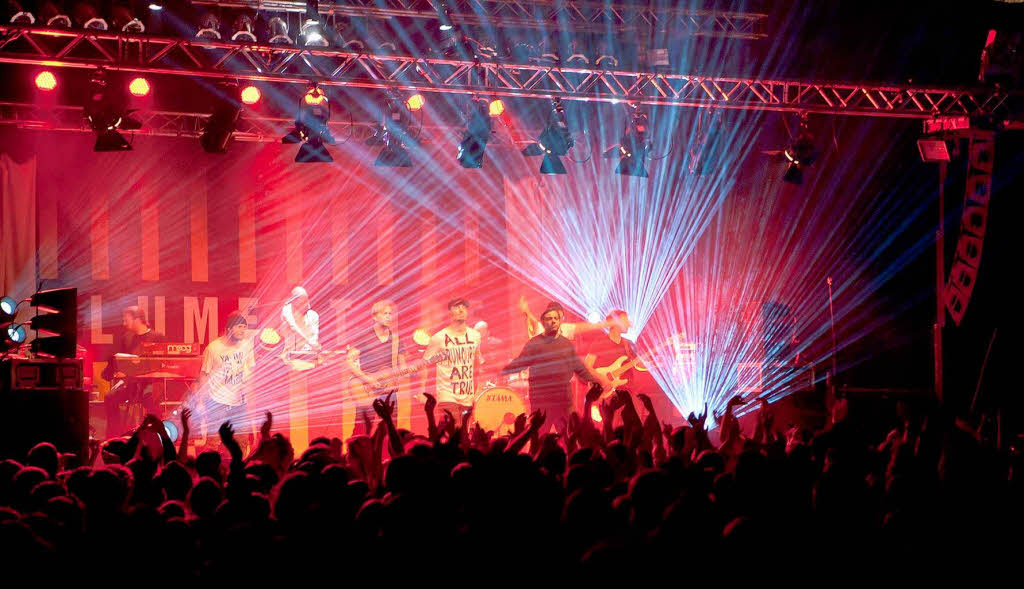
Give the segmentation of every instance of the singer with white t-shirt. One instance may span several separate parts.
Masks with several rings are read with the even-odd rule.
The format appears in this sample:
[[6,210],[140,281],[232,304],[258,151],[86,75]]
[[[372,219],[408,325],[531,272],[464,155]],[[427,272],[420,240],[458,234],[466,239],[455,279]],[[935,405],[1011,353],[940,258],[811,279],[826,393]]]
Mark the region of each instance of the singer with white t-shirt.
[[430,358],[443,351],[448,355],[436,365],[436,393],[438,416],[446,409],[457,417],[463,412],[470,409],[475,399],[476,387],[474,376],[474,366],[483,362],[480,346],[481,342],[481,333],[467,325],[469,303],[464,298],[455,298],[448,302],[449,325],[431,337],[424,354],[425,359]]

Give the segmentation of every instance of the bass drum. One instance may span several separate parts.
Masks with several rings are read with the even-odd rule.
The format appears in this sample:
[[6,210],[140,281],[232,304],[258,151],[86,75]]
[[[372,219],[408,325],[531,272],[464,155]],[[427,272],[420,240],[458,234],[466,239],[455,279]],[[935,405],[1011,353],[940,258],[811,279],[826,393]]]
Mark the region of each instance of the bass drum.
[[477,397],[474,413],[475,420],[484,430],[493,431],[495,436],[503,436],[512,432],[516,417],[521,414],[529,414],[529,409],[523,397],[509,388],[494,387],[485,390]]

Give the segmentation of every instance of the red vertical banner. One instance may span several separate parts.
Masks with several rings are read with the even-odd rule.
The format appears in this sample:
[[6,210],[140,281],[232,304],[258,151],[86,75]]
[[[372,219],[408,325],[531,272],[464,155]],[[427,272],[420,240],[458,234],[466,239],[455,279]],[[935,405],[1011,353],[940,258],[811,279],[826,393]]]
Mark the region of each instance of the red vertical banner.
[[349,237],[349,217],[343,206],[339,202],[342,196],[336,195],[330,214],[332,280],[333,284],[345,284],[348,280],[349,255],[348,251]]
[[141,196],[140,210],[141,214],[141,278],[145,281],[160,281],[160,248],[159,217],[159,192],[155,190],[144,190]]
[[297,199],[289,199],[285,207],[286,257],[286,277],[289,287],[303,283],[303,241],[304,229],[303,214],[304,210],[303,203]]
[[[436,284],[437,277],[437,217],[433,212],[425,211],[422,217],[422,226],[420,239],[421,253],[420,278],[421,292],[429,292],[429,285]],[[420,325],[430,325],[432,308],[421,299],[420,304]]]
[[104,191],[95,191],[90,197],[90,222],[91,270],[93,280],[108,280],[110,276],[109,237],[109,209],[108,194]]
[[479,258],[479,221],[477,209],[471,205],[465,212],[464,219],[464,288],[471,289],[479,283],[479,269],[480,265]]
[[190,233],[191,255],[191,274],[193,282],[209,282],[209,248],[207,194],[205,185],[200,182],[190,184]]
[[57,199],[46,197],[37,199],[38,203],[37,215],[38,229],[38,253],[39,279],[58,279],[58,208]]
[[238,243],[239,265],[239,282],[246,283],[257,283],[256,266],[256,226],[255,193],[241,195],[238,210]]
[[394,211],[390,202],[384,202],[378,211],[376,218],[377,281],[379,285],[389,285],[393,283],[394,275]]

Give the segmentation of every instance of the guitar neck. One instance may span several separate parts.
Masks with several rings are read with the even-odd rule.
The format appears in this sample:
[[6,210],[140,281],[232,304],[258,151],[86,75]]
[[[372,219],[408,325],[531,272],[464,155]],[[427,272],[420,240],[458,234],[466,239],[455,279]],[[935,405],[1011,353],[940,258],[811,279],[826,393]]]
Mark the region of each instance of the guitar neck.
[[420,370],[433,363],[433,362],[425,360],[420,360],[404,368],[384,369],[373,375],[377,380],[385,381],[404,376]]

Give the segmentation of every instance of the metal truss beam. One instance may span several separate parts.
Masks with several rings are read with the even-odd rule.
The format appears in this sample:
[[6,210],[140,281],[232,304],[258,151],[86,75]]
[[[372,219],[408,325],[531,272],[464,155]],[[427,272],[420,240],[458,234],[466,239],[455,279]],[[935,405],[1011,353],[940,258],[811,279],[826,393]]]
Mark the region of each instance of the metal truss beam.
[[[0,126],[29,130],[94,133],[85,120],[83,107],[62,105],[48,106],[28,103],[0,102]],[[144,136],[198,138],[202,135],[209,113],[180,112],[151,110],[136,110],[131,116],[142,124],[142,128],[134,131],[124,131],[125,136],[138,135]],[[294,119],[260,116],[250,112],[238,119],[233,135],[234,141],[278,143],[294,124]],[[355,121],[333,120],[327,124],[338,143],[350,141],[361,142],[376,133],[377,123]],[[415,140],[420,144],[429,144],[440,139],[445,135],[454,137],[465,128],[438,126],[424,126],[418,129]],[[488,147],[500,146],[515,147],[517,142],[512,139],[511,134],[495,132]]]
[[0,26],[0,62],[55,67],[95,68],[155,74],[300,84],[315,81],[324,86],[409,90],[454,94],[538,98],[687,107],[820,113],[824,114],[924,119],[941,115],[970,115],[995,111],[1008,97],[992,89],[948,89],[838,82],[772,80],[560,67],[540,64],[518,64],[310,49],[279,45],[250,45],[206,40],[160,37],[122,33],[39,28],[4,24]]
[[[764,31],[768,14],[687,9],[671,7],[655,7],[619,2],[605,2],[586,0],[446,0],[453,24],[473,26],[490,26],[496,29],[517,29],[566,30],[578,33],[624,33],[655,30],[672,32],[677,35],[748,39],[762,39],[768,37]],[[385,19],[400,17],[429,20],[438,19],[434,0],[345,0],[341,2],[319,2],[319,12],[326,15]],[[255,11],[305,13],[305,1],[271,0],[193,0],[194,5],[251,9]]]

